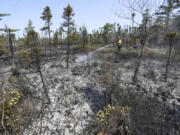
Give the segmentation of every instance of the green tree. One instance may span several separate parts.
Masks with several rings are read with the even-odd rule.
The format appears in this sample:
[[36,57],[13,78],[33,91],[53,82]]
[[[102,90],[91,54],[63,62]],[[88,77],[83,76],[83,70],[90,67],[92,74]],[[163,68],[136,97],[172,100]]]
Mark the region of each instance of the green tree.
[[166,17],[165,18],[165,23],[166,29],[165,27],[165,32],[168,32],[169,26],[169,22],[171,17],[174,10],[174,9],[178,8],[177,3],[173,0],[166,0],[165,5],[161,5],[160,7],[160,11],[156,14],[158,15]]
[[81,27],[80,30],[80,34],[83,47],[84,48],[85,48],[85,44],[89,43],[88,42],[88,34],[86,26],[85,25]]
[[0,56],[5,55],[9,54],[8,53],[8,50],[4,43],[5,39],[4,35],[0,35]]
[[[8,55],[6,54],[8,54],[8,50],[6,48],[3,44],[3,42],[2,38],[3,38],[1,35],[0,40],[0,56],[4,54]],[[0,22],[2,19],[2,17],[8,16],[11,14],[1,13],[0,14]],[[0,31],[8,32],[7,31],[6,29],[0,29]],[[12,55],[13,57],[13,53],[11,53]]]
[[13,37],[13,32],[16,32],[20,30],[16,29],[12,29],[8,28],[5,24],[5,28],[4,29],[0,29],[0,31],[3,31],[7,33],[9,42],[10,50],[11,54],[12,64],[14,64],[14,47],[13,42],[14,38],[13,40],[14,35]]
[[74,23],[73,18],[72,18],[75,14],[71,6],[70,5],[69,3],[68,5],[65,9],[64,7],[64,10],[62,18],[64,19],[63,26],[68,29],[66,31],[68,41],[67,50],[67,69],[69,66],[69,62],[70,48],[70,40],[72,29],[74,25]]
[[54,34],[53,39],[53,45],[56,46],[59,44],[59,37],[58,39],[59,32],[57,30]]
[[100,30],[93,30],[92,33],[92,37],[91,41],[92,39],[92,44],[102,44],[103,42],[103,37],[101,32],[98,31]]
[[26,36],[25,43],[27,46],[28,44],[28,47],[32,48],[32,46],[36,46],[38,42],[39,37],[38,39],[38,33],[33,30],[29,30]]
[[78,31],[77,30],[73,30],[71,37],[73,43],[76,44],[80,41],[80,35]]
[[64,30],[62,26],[60,26],[59,31],[60,41],[61,45],[63,41],[63,36]]
[[34,30],[35,26],[34,28],[33,23],[31,19],[29,19],[28,22],[28,26],[24,28],[25,32],[28,33],[30,31]]
[[110,34],[113,30],[113,24],[107,23],[103,26],[104,27],[100,29],[102,29],[102,35],[104,42],[105,43],[106,43],[110,42],[111,36],[110,35],[112,34]]
[[[179,32],[180,32],[180,15],[176,15],[178,16],[175,16],[174,21],[174,23]],[[180,13],[179,12],[179,14],[180,14]]]
[[89,39],[89,43],[88,44],[92,45],[93,43],[93,35],[91,34],[88,35]]
[[121,35],[122,31],[121,29],[122,29],[120,24],[118,22],[117,27],[117,35]]
[[2,17],[9,16],[10,16],[10,14],[2,13],[0,13],[0,20],[2,20]]
[[49,27],[53,24],[51,23],[52,15],[51,10],[49,6],[46,6],[44,9],[44,10],[41,17],[40,17],[44,22],[45,20],[45,26],[42,28],[40,29],[48,32],[49,39],[50,49],[50,57],[52,53],[52,49],[51,36],[51,28]]

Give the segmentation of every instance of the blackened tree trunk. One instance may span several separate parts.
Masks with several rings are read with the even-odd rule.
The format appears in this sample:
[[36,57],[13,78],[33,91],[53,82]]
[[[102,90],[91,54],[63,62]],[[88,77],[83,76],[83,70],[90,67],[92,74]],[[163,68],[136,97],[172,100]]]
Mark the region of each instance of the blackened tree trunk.
[[51,104],[51,101],[49,97],[48,92],[44,79],[41,69],[40,64],[38,59],[37,62],[38,63],[36,63],[39,74],[42,82],[45,95],[47,100],[48,100],[48,104]]
[[69,61],[70,47],[70,28],[69,24],[70,20],[70,16],[68,16],[68,40],[67,53],[67,66],[66,66],[68,70],[69,66]]
[[166,22],[165,32],[166,34],[169,30],[169,24],[170,12],[167,12],[166,20],[165,24]]
[[11,54],[12,64],[14,63],[14,54],[13,43],[11,34],[11,30],[9,29],[8,29],[9,41]]
[[145,41],[143,41],[141,49],[141,52],[138,58],[137,59],[136,66],[133,78],[133,84],[136,84],[137,82],[138,77],[137,79],[137,77],[139,72],[139,68],[141,64],[141,60],[144,52]]
[[48,31],[49,39],[50,51],[50,58],[52,55],[52,46],[51,40],[51,36],[50,32],[51,34],[50,27],[49,25],[48,27]]
[[167,80],[168,71],[170,60],[171,54],[173,41],[172,40],[171,38],[170,42],[169,53],[166,67],[165,79],[165,83]]
[[84,36],[83,39],[83,50],[85,47]]

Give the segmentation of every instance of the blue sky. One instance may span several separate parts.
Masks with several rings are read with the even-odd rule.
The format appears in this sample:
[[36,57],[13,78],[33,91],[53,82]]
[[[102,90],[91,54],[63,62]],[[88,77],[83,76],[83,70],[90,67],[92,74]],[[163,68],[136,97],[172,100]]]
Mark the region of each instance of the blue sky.
[[75,13],[75,17],[74,18],[75,22],[78,27],[83,25],[84,23],[87,27],[89,32],[90,32],[94,29],[96,29],[103,26],[106,22],[112,23],[117,22],[121,24],[122,25],[126,25],[130,22],[129,21],[120,19],[120,18],[116,16],[114,12],[119,8],[118,0],[0,0],[0,13],[9,13],[13,15],[6,17],[5,16],[1,22],[0,20],[0,27],[4,27],[5,24],[12,28],[16,28],[22,30],[16,34],[19,35],[17,36],[22,35],[22,34],[24,30],[24,27],[26,27],[28,22],[28,18],[32,20],[35,27],[35,30],[39,31],[39,30],[44,24],[44,23],[40,18],[42,11],[43,13],[43,8],[48,5],[51,8],[53,16],[52,23],[53,21],[52,29],[54,30],[60,26],[60,25],[63,21],[62,16],[64,6],[65,8],[69,3],[73,8]]

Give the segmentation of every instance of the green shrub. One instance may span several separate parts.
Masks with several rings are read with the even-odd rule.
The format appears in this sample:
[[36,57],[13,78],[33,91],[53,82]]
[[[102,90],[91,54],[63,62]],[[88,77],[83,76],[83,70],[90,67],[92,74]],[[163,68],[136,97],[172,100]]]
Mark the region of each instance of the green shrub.
[[[0,121],[1,121],[3,121],[3,125],[2,126],[2,122],[0,124],[0,133],[5,133],[4,127],[6,129],[6,133],[9,135],[13,134],[14,135],[18,135],[24,130],[25,124],[31,117],[29,117],[31,113],[32,113],[34,109],[33,108],[33,102],[28,99],[24,99],[23,97],[24,97],[22,93],[18,90],[13,90],[9,91],[5,91],[5,92],[0,91]],[[4,113],[4,117],[3,120],[2,120],[2,116]]]
[[128,107],[115,106],[113,107],[109,105],[108,106],[98,112],[96,117],[95,120],[95,126],[97,130],[98,134],[98,135],[102,134],[100,135],[129,135],[130,133],[129,124],[130,126],[130,118],[129,116],[130,108]]
[[8,53],[9,53],[7,48],[3,45],[0,43],[0,56],[4,54],[4,55],[8,55]]
[[96,46],[86,45],[84,49],[82,45],[77,45],[72,47],[72,51],[75,53],[85,53],[93,51],[99,48],[100,47]]
[[13,78],[11,77],[9,77],[8,80],[9,83],[13,83]]
[[17,76],[19,76],[19,72],[16,68],[12,67],[10,70],[12,73],[12,75]]

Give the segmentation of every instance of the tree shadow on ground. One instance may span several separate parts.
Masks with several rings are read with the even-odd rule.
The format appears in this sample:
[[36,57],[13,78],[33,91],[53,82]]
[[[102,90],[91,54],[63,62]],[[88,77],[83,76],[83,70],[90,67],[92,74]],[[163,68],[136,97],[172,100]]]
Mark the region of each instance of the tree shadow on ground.
[[88,102],[91,108],[94,113],[98,112],[100,108],[101,110],[102,106],[103,108],[105,104],[105,99],[103,95],[98,92],[98,90],[93,89],[89,87],[88,87],[86,88],[85,89],[85,95],[88,100]]

